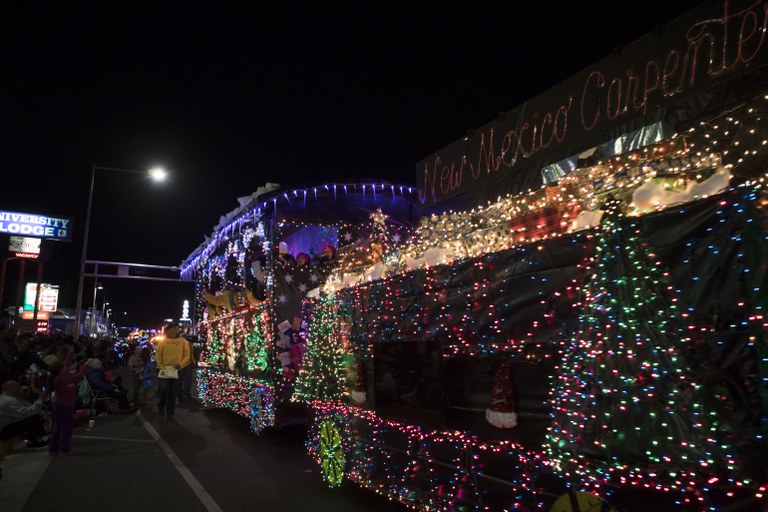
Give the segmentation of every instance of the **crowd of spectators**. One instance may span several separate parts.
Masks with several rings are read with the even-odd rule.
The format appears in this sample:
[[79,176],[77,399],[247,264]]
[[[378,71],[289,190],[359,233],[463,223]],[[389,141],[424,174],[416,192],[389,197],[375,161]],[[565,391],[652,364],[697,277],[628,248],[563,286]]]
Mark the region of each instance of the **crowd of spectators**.
[[[94,339],[83,336],[77,338],[60,333],[48,334],[35,334],[8,328],[0,323],[0,460],[10,451],[48,447],[51,455],[70,455],[74,453],[67,438],[71,433],[72,426],[78,418],[85,420],[92,415],[133,412],[139,407],[150,407],[157,383],[151,343],[117,344],[109,339]],[[127,366],[131,375],[130,391],[125,388],[120,376],[113,377],[113,368]],[[102,391],[111,402],[93,400],[93,391]],[[54,416],[64,430],[59,432],[54,426]]]

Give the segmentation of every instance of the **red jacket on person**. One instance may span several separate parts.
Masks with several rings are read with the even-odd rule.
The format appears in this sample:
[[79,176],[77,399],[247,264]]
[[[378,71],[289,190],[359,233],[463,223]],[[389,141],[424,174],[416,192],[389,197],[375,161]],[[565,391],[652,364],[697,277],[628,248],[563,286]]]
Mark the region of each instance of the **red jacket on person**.
[[66,373],[72,362],[73,357],[73,353],[69,352],[66,357],[64,364],[64,368],[55,379],[53,385],[53,403],[57,405],[73,406],[76,404],[78,396],[76,384],[85,377],[86,372],[90,369],[88,365],[82,365],[78,372],[74,374]]

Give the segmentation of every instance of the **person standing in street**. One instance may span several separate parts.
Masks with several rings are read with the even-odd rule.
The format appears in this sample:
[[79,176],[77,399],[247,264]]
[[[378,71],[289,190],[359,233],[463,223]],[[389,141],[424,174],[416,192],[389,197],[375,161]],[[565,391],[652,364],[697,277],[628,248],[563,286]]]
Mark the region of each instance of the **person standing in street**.
[[142,357],[142,347],[137,344],[128,358],[127,364],[131,377],[131,386],[132,392],[130,397],[135,407],[140,406],[140,396],[141,382],[140,375],[145,363]]
[[190,357],[187,365],[183,366],[182,367],[179,372],[179,380],[177,392],[178,398],[181,399],[191,398],[192,381],[195,373],[196,361],[194,357],[194,347],[193,342],[185,337],[188,343],[190,352]]
[[189,344],[185,338],[179,336],[179,327],[175,322],[171,322],[164,328],[164,336],[160,338],[157,345],[155,357],[158,370],[158,412],[160,417],[173,418],[178,390],[179,380],[179,370],[185,366],[189,365],[191,356]]
[[141,353],[141,358],[144,364],[139,375],[139,379],[141,383],[141,387],[139,391],[139,400],[142,408],[149,408],[154,398],[157,394],[157,376],[158,372],[155,360],[149,347],[145,347]]
[[59,361],[54,362],[50,367],[52,385],[54,393],[53,400],[53,430],[49,447],[49,454],[54,457],[60,454],[71,455],[75,452],[71,446],[71,442],[74,426],[74,420],[75,404],[77,400],[77,391],[76,384],[82,380],[90,369],[91,360],[86,360],[76,373],[68,373],[74,358],[74,345],[72,345],[63,363]]

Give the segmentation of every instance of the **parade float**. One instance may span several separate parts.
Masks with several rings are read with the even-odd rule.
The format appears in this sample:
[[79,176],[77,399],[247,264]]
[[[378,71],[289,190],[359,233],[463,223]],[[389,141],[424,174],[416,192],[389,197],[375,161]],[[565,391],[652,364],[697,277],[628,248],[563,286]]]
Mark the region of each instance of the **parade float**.
[[388,266],[378,279],[321,288],[318,296],[305,299],[306,347],[292,400],[311,404],[308,449],[330,487],[348,480],[418,510],[570,511],[607,510],[765,511],[768,480],[768,353],[764,312],[768,298],[766,224],[768,153],[768,44],[765,40],[768,2],[708,2],[416,164],[421,221],[412,239],[387,258]]
[[382,251],[395,251],[398,243],[407,239],[416,224],[415,188],[387,183],[330,183],[316,186],[288,188],[268,183],[249,196],[238,198],[239,207],[222,217],[210,236],[188,257],[181,267],[182,275],[196,282],[197,330],[204,348],[197,372],[198,396],[206,406],[226,408],[249,419],[253,431],[296,423],[306,423],[306,406],[291,401],[296,373],[301,367],[305,344],[305,326],[301,318],[301,304],[305,297],[317,293],[319,286],[336,287],[369,279],[382,269]]

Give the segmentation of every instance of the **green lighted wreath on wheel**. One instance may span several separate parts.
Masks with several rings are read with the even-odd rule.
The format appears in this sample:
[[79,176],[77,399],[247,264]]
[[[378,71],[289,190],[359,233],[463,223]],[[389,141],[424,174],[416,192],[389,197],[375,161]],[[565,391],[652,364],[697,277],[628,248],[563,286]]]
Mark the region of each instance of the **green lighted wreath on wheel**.
[[320,459],[323,476],[326,482],[332,487],[336,487],[340,485],[343,479],[345,463],[341,435],[332,420],[326,419],[320,424]]

